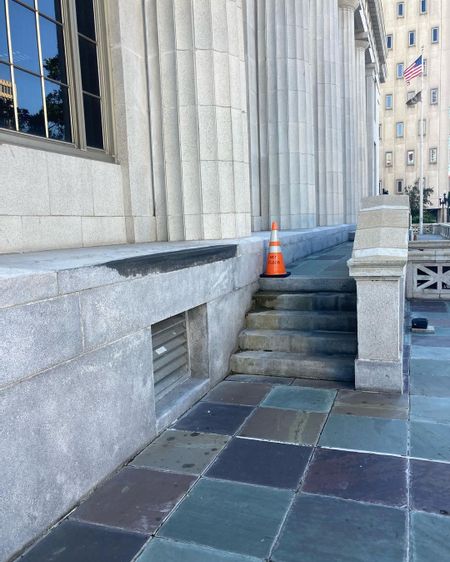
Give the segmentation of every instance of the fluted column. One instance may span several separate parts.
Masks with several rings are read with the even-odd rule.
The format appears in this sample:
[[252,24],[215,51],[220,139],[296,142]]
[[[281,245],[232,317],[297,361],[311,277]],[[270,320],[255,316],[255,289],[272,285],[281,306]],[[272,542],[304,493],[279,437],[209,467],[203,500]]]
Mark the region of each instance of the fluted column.
[[251,218],[248,161],[247,103],[242,0],[156,0],[144,3],[149,32],[147,36],[152,136],[152,149],[157,177],[155,181],[157,219],[160,239],[183,240],[236,237],[248,235],[251,230]]
[[360,38],[359,36],[355,42],[356,50],[356,77],[357,99],[357,111],[358,117],[357,122],[358,132],[357,155],[357,185],[359,193],[359,200],[357,203],[357,210],[359,210],[361,198],[369,196],[368,185],[369,185],[368,174],[367,130],[366,74],[365,65],[366,65],[365,56],[366,51],[369,45],[367,38]]
[[376,114],[376,87],[375,72],[376,68],[374,63],[370,63],[365,66],[366,82],[367,130],[367,136],[368,190],[368,196],[373,196],[377,194],[378,188],[378,164],[376,156],[378,152],[378,122]]
[[357,186],[357,151],[358,131],[357,120],[356,67],[355,38],[354,12],[359,4],[359,0],[339,0],[339,21],[341,64],[341,84],[342,118],[343,166],[344,192],[344,214],[346,223],[355,223],[359,204],[359,198]]
[[315,226],[316,221],[315,181],[314,174],[314,139],[310,39],[309,0],[271,0],[255,4],[257,25],[258,65],[259,173],[261,189],[260,195],[261,227],[268,228],[271,220],[278,220],[283,229]]
[[340,86],[340,62],[338,16],[338,5],[336,0],[317,0],[311,4],[312,8],[313,29],[312,30],[315,60],[313,67],[315,82],[314,102],[315,113],[316,153],[315,159],[316,167],[317,212],[319,225],[331,225],[344,223],[344,204],[342,158],[342,144],[341,140],[342,132]]

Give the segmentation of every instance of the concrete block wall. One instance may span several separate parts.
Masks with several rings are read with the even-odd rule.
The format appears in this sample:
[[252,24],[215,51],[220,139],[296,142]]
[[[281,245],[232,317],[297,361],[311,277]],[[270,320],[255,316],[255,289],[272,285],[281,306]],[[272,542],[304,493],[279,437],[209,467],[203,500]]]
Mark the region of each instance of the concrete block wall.
[[[4,256],[0,259],[0,410],[2,422],[0,434],[0,454],[3,459],[0,470],[0,561],[5,561],[74,507],[80,499],[109,474],[133,456],[228,373],[230,356],[234,351],[261,272],[269,234],[231,241],[234,257],[165,272],[120,266],[122,258],[138,258],[172,250],[203,248],[206,243],[167,243],[56,251]],[[152,365],[151,324],[188,310],[193,332],[191,340],[195,357],[193,378],[155,404]],[[286,262],[347,240],[350,227],[346,225],[306,231],[281,232]],[[221,246],[224,242],[212,242],[208,247]]]

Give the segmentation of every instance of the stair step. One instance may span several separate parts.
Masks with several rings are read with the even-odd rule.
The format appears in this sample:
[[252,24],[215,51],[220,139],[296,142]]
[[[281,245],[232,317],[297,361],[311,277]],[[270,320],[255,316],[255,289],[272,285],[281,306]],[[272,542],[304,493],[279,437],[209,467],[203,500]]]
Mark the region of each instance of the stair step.
[[277,352],[304,353],[314,355],[318,354],[331,355],[351,355],[355,356],[357,352],[356,335],[336,332],[307,332],[291,330],[270,330],[246,329],[241,332],[239,336],[239,345],[241,350],[268,351]]
[[258,312],[250,312],[247,316],[247,328],[253,329],[282,330],[303,330],[307,331],[324,330],[350,332],[356,332],[356,313],[342,311],[337,314],[333,311],[308,311],[286,310],[266,310]]
[[233,373],[267,375],[300,378],[320,379],[342,381],[354,381],[354,357],[336,356],[308,356],[303,354],[282,352],[243,351],[232,355],[231,360],[231,369]]
[[322,277],[317,277],[297,276],[293,275],[286,278],[260,278],[259,283],[260,289],[266,291],[283,291],[314,292],[331,292],[354,293],[356,289],[356,285],[354,279],[349,277],[338,277],[334,278]]
[[316,310],[339,311],[352,311],[356,310],[356,294],[332,292],[328,293],[290,293],[268,292],[262,292],[254,294],[254,303],[257,308],[262,308],[276,310]]

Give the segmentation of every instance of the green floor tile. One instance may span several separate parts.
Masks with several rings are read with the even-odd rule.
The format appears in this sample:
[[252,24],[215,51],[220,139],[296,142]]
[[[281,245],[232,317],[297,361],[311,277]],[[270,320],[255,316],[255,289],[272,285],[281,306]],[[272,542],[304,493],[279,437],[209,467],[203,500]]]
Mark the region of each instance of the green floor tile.
[[158,535],[178,541],[191,542],[220,550],[263,558],[267,557],[280,525],[292,498],[294,492],[265,487],[203,478],[199,482],[162,527]]
[[261,406],[311,412],[327,413],[330,409],[336,395],[336,390],[295,387],[279,387],[273,388],[262,404]]
[[263,559],[245,556],[241,554],[230,553],[197,545],[155,538],[148,545],[137,559],[136,562],[229,562],[262,562]]
[[430,460],[443,461],[450,461],[450,429],[449,425],[439,424],[431,422],[410,421],[410,438],[411,456]]
[[434,397],[413,395],[411,398],[411,402],[410,419],[416,421],[430,421],[440,423],[450,423],[450,398],[440,398]]
[[137,466],[174,471],[179,473],[200,474],[214,459],[228,441],[228,437],[223,435],[177,430],[169,430],[164,433],[133,460],[131,464]]
[[360,451],[406,455],[407,449],[407,422],[403,420],[392,420],[362,416],[332,414],[328,419],[319,441],[319,446]]
[[278,543],[271,558],[275,562],[403,562],[406,548],[406,514],[403,510],[381,506],[370,505],[322,496],[312,496],[301,494],[295,501],[281,532]]
[[450,560],[450,544],[449,540],[450,534],[450,518],[443,516],[419,512],[412,512],[411,517],[411,562],[442,562]]

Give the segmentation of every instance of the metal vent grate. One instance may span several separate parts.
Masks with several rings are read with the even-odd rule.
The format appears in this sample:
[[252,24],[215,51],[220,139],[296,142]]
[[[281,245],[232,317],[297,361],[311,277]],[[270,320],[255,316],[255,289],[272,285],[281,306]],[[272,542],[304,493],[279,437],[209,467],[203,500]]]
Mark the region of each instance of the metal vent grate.
[[189,377],[189,361],[187,340],[186,317],[185,312],[158,323],[152,325],[153,370],[154,374],[155,393],[156,399],[160,398],[168,392],[182,380]]

